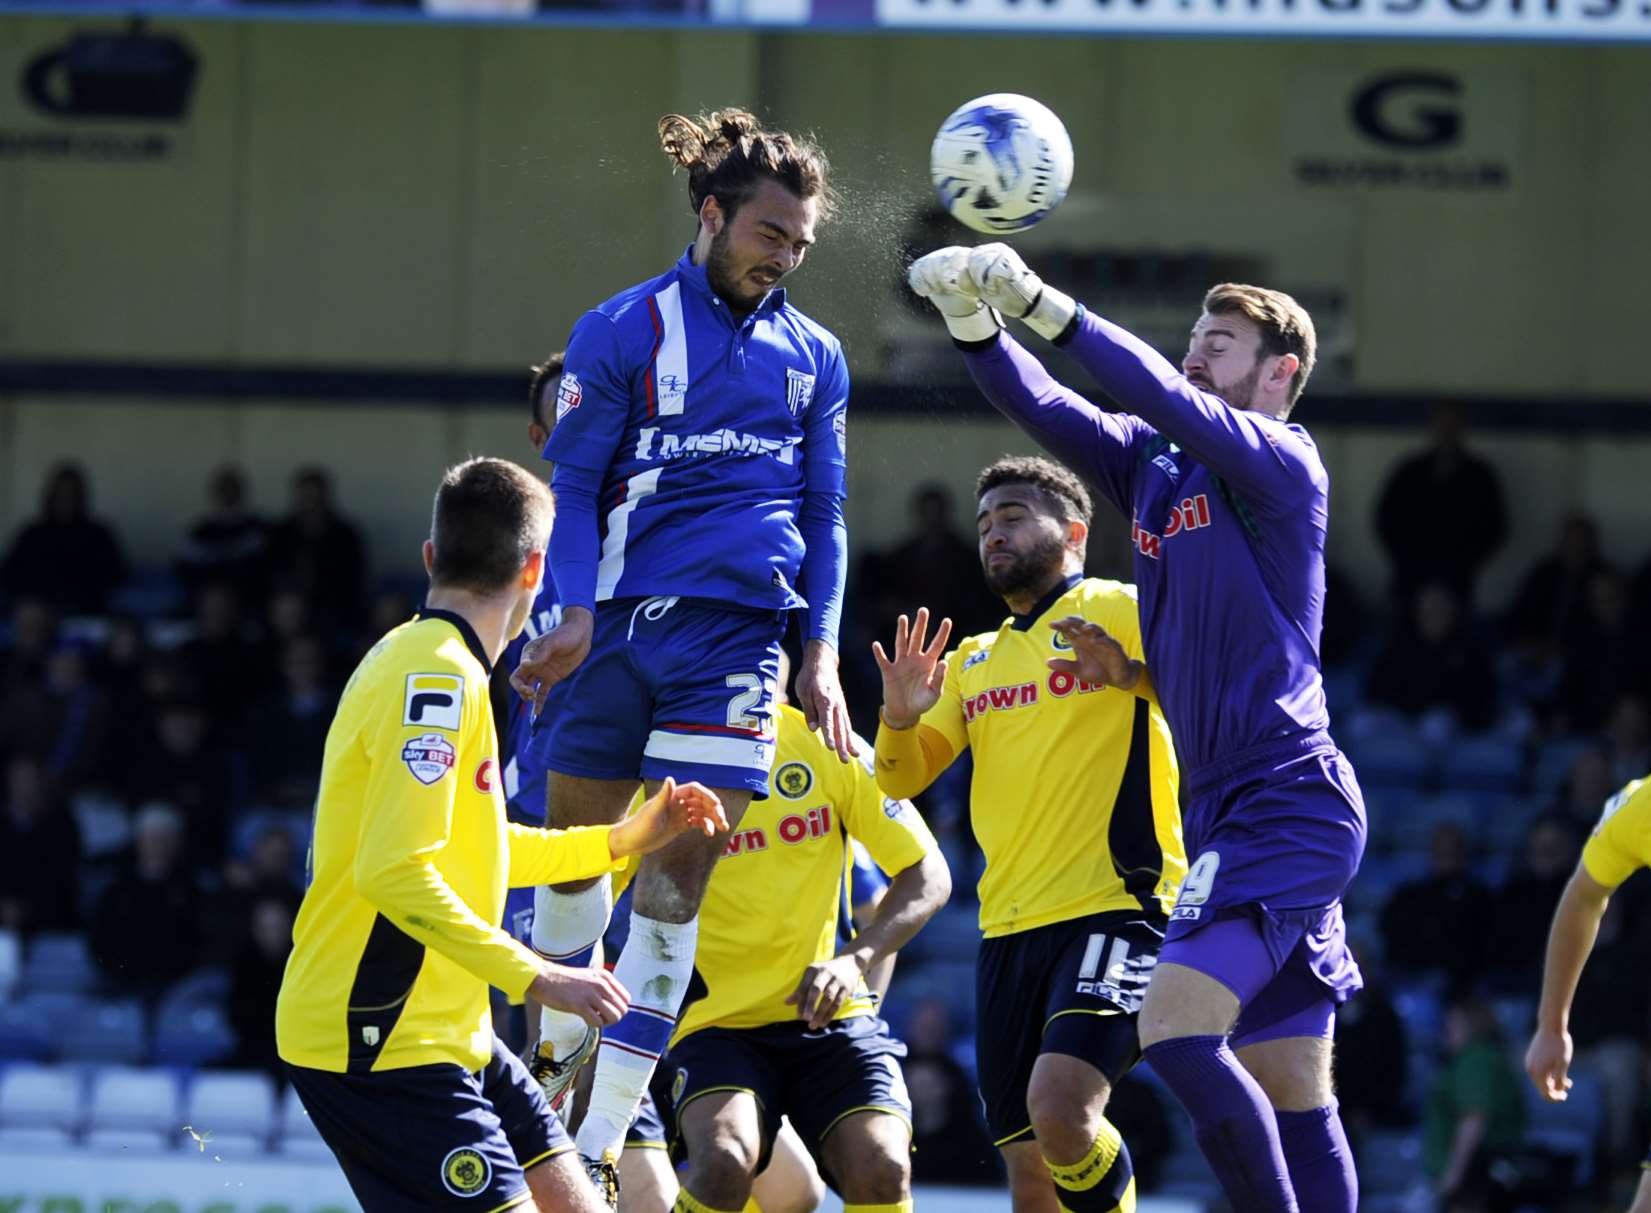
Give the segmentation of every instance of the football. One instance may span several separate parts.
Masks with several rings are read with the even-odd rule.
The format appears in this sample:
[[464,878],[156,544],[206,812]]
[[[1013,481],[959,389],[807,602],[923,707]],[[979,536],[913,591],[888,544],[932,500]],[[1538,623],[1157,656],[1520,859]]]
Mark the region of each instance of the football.
[[931,179],[942,204],[955,219],[974,231],[991,234],[1021,231],[1045,218],[1064,198],[1072,178],[1074,159],[1070,138],[1061,120],[1044,104],[1023,95],[1004,93],[981,96],[960,106],[942,123],[931,147]]

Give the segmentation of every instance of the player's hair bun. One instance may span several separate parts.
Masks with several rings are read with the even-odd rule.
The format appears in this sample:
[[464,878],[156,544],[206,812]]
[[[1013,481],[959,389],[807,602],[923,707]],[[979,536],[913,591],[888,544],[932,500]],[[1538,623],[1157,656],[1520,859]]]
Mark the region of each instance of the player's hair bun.
[[764,129],[756,116],[748,110],[731,107],[692,117],[673,112],[660,118],[657,126],[661,149],[674,166],[687,170],[690,202],[697,215],[706,197],[716,196],[730,215],[763,177],[773,178],[801,197],[819,198],[821,219],[830,215],[833,202],[827,183],[828,165],[822,153],[809,141],[796,139],[782,131]]
[[659,119],[658,130],[662,150],[675,165],[693,172],[697,169],[711,170],[744,139],[761,133],[761,126],[754,114],[742,109],[724,109],[694,118],[679,114],[669,114]]

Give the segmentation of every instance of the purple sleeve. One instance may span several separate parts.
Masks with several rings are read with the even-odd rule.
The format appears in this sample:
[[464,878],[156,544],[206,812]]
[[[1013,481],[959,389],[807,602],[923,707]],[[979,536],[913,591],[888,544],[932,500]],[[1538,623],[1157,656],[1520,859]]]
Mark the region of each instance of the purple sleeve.
[[1048,452],[1102,490],[1122,514],[1131,515],[1137,444],[1151,432],[1135,418],[1108,414],[1052,378],[1040,362],[1004,332],[988,345],[965,348],[965,360],[975,381],[988,400]]
[[1324,474],[1313,443],[1284,422],[1232,407],[1216,396],[1193,387],[1175,366],[1141,339],[1085,309],[1080,309],[1075,327],[1058,342],[1121,408],[1143,420],[1244,493],[1255,505],[1277,513],[1297,508]]
[[598,538],[596,500],[601,480],[601,473],[565,463],[556,463],[552,480],[556,501],[556,515],[549,543],[549,557],[557,594],[564,607],[582,607],[593,610],[598,566]]

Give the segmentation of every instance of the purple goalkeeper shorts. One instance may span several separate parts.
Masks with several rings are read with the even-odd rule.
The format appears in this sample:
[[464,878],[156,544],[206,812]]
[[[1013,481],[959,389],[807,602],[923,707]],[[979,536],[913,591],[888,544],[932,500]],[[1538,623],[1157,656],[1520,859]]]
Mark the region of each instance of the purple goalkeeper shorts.
[[1357,871],[1366,841],[1365,811],[1353,770],[1327,733],[1320,731],[1269,742],[1184,774],[1183,825],[1190,865],[1168,927],[1160,960],[1202,971],[1233,990],[1243,1009],[1233,1038],[1246,1044],[1275,1035],[1317,1035],[1312,1031],[1267,1032],[1267,1028],[1322,1017],[1328,1024],[1329,1010],[1363,987],[1362,977],[1347,944],[1340,899]]

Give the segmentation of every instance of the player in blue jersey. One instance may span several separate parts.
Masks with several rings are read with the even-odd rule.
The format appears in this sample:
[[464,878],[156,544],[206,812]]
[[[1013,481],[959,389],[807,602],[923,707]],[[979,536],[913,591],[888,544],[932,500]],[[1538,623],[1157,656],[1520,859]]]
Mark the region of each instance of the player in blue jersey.
[[[1311,437],[1287,419],[1312,370],[1316,341],[1311,319],[1295,300],[1277,291],[1223,283],[1207,293],[1180,370],[1137,338],[1046,285],[1004,244],[934,252],[911,266],[911,285],[940,310],[978,385],[1001,412],[1098,487],[1131,520],[1145,657],[1182,760],[1184,832],[1189,865],[1139,1021],[1144,1054],[1188,1110],[1201,1147],[1235,1207],[1248,1213],[1354,1213],[1358,1185],[1330,1082],[1335,1007],[1363,984],[1346,941],[1340,898],[1357,869],[1367,833],[1354,772],[1330,736],[1319,662],[1328,477]],[[1052,379],[1038,361],[1001,331],[1000,312],[1016,317],[1074,357],[1123,413],[1105,412]],[[1072,640],[1083,678],[1105,681],[1101,629],[1076,619],[1055,626]]]
[[[544,450],[559,506],[550,559],[564,611],[560,625],[528,644],[512,684],[544,712],[551,820],[599,823],[619,820],[640,779],[652,788],[668,775],[718,788],[732,823],[767,783],[774,748],[773,695],[780,641],[792,612],[804,612],[804,656],[798,682],[799,705],[845,762],[855,753],[838,679],[836,648],[846,549],[844,524],[846,365],[838,339],[790,305],[778,282],[801,264],[830,203],[825,157],[808,142],[762,127],[746,111],[726,110],[697,120],[671,114],[659,122],[662,149],[687,174],[698,237],[674,267],[599,304],[575,324],[557,397],[555,428]],[[671,1033],[692,974],[697,911],[721,842],[665,850],[639,872],[631,932],[615,973],[637,995],[627,1016],[603,1036],[579,1149],[604,1184],[650,1074]],[[607,916],[607,894],[602,885],[558,891],[555,952],[574,961],[594,947]],[[558,1098],[592,1039],[585,1025],[550,1017],[536,1064]]]

